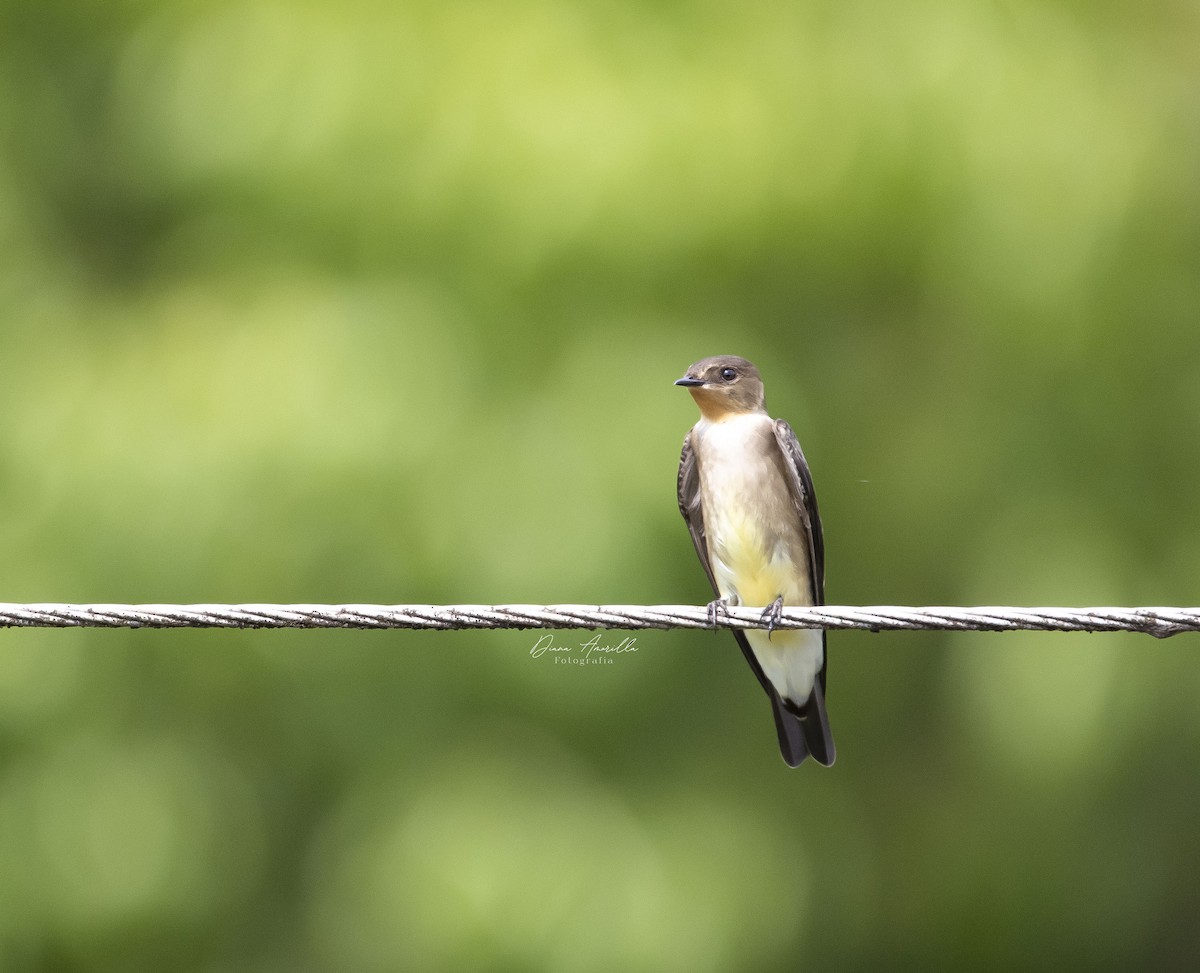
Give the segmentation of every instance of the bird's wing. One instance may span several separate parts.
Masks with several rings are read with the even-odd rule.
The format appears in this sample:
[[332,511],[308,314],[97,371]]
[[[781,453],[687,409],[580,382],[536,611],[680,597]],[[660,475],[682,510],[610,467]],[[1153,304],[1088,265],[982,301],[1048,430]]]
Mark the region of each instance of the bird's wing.
[[[822,528],[811,473],[796,436],[788,423],[783,419],[774,420],[774,432],[784,460],[783,466],[795,510],[800,520],[809,551],[813,601],[814,605],[824,605],[824,546]],[[826,662],[823,651],[822,665],[819,674],[822,691],[826,683]],[[824,650],[825,633],[822,629],[822,645]]]
[[784,459],[784,470],[795,509],[802,525],[810,556],[810,574],[813,584],[814,605],[824,604],[824,545],[821,523],[811,474],[798,440],[790,426],[784,419],[774,420],[774,432]]
[[699,472],[695,454],[691,444],[690,430],[683,443],[677,482],[677,492],[679,508],[687,526],[698,556],[714,592],[720,597],[713,571],[710,565],[700,492]]

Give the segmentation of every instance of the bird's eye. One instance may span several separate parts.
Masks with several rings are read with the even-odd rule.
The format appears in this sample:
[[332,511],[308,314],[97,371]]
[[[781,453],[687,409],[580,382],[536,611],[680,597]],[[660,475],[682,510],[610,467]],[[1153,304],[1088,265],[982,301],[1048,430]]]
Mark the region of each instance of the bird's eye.
[[736,370],[730,367],[726,367],[721,370],[720,374],[722,379],[727,382],[732,381],[737,375]]

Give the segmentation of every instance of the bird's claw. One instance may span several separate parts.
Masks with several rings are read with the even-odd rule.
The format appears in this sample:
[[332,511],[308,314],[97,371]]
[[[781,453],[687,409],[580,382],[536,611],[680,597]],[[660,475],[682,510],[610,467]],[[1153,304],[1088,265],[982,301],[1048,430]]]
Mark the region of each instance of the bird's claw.
[[710,627],[715,630],[718,626],[720,612],[726,612],[730,602],[724,598],[718,598],[708,603],[707,608],[708,619]]
[[761,616],[761,620],[766,623],[769,639],[782,618],[783,608],[783,596],[778,596],[773,603],[764,609]]

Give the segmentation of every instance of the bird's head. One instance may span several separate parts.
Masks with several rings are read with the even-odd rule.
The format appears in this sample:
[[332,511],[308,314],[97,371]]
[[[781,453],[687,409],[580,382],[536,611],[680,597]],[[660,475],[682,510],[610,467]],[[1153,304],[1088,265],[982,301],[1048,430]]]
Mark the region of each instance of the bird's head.
[[735,356],[715,356],[698,361],[690,366],[683,377],[673,384],[687,388],[698,405],[703,416],[711,421],[720,421],[735,415],[765,412],[765,396],[761,376],[754,364],[743,358]]

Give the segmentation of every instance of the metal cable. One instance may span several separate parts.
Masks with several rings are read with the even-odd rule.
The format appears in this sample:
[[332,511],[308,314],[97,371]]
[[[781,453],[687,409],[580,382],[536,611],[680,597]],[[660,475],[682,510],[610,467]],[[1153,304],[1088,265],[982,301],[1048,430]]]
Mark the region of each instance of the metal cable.
[[[707,606],[481,605],[257,604],[219,605],[0,603],[0,627],[181,628],[489,629],[702,629],[714,627]],[[775,629],[823,628],[879,631],[888,630],[1141,632],[1159,637],[1200,630],[1200,608],[1150,607],[1095,607],[1091,608],[824,606],[812,608],[785,607]],[[720,628],[766,628],[761,609],[741,607],[720,611],[715,625]]]

